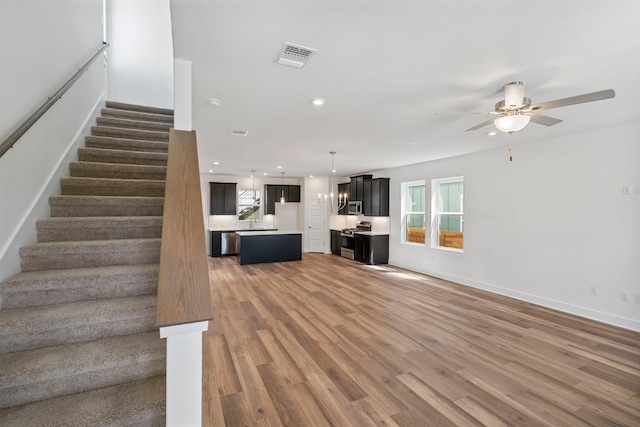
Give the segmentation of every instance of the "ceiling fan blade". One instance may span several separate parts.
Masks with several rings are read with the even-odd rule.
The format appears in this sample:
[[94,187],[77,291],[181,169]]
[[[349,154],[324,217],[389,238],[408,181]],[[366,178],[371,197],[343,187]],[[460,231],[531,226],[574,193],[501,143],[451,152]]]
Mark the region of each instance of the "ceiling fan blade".
[[566,98],[549,101],[536,104],[527,109],[526,111],[533,111],[556,108],[566,106],[589,102],[597,101],[612,98],[615,96],[615,91],[611,89],[606,90],[575,96]]
[[450,115],[491,115],[502,114],[499,112],[491,111],[493,112],[455,112],[439,113],[435,113],[435,115],[443,115],[441,116]]
[[534,113],[526,113],[531,117],[530,121],[539,124],[547,126],[552,126],[562,122],[563,120],[559,119]]
[[492,118],[484,122],[466,130],[467,132],[470,131],[474,131],[479,129],[494,122],[497,118]]

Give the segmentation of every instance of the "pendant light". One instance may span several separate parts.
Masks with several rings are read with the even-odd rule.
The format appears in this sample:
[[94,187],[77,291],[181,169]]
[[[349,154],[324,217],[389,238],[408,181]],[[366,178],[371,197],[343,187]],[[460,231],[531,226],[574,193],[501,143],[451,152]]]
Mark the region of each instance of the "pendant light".
[[281,172],[282,182],[282,186],[280,202],[281,205],[285,204],[284,187],[284,176],[285,172]]

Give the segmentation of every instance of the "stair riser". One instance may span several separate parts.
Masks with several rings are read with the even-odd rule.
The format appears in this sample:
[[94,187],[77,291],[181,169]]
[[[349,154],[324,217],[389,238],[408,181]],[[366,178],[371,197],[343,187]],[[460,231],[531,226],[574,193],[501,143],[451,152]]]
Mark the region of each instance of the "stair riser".
[[102,136],[116,138],[141,140],[150,141],[169,142],[169,134],[166,132],[146,131],[142,130],[134,130],[121,128],[94,126],[90,129],[93,136]]
[[90,169],[85,167],[83,168],[71,168],[71,176],[74,177],[102,178],[115,179],[149,180],[164,180],[166,177],[166,171],[155,172],[135,171],[119,170],[115,167],[114,170],[102,169]]
[[166,167],[167,163],[167,159],[166,155],[161,157],[157,155],[152,154],[147,157],[138,153],[127,154],[126,152],[119,150],[100,150],[100,153],[82,148],[78,152],[80,161],[85,162],[124,164],[146,165],[153,166],[162,166]]
[[162,216],[163,212],[163,205],[153,205],[147,206],[141,205],[137,206],[125,205],[121,206],[107,205],[77,205],[59,205],[51,206],[50,210],[52,217],[69,217],[84,216],[89,217],[112,216]]
[[162,132],[169,132],[173,125],[166,123],[154,122],[150,122],[139,120],[135,120],[113,117],[98,117],[96,122],[99,126],[116,127],[125,129],[157,131]]
[[53,324],[39,325],[31,330],[9,334],[9,331],[4,331],[0,337],[0,353],[8,353],[64,344],[89,341],[118,336],[122,336],[153,331],[155,327],[155,306],[149,309],[141,310],[135,313],[123,313],[116,319],[96,321],[95,319],[86,319],[86,324],[59,325]]
[[82,181],[70,179],[63,179],[61,183],[61,194],[64,195],[127,196],[164,197],[165,188],[164,187],[164,181],[152,182],[148,181],[132,182],[102,182]]
[[146,264],[159,262],[159,249],[156,251],[124,251],[112,253],[88,254],[54,254],[38,257],[23,256],[21,260],[22,272],[37,271],[51,269],[76,268],[86,268],[102,266]]
[[145,295],[152,295],[156,293],[158,280],[157,275],[153,277],[145,279],[140,279],[130,282],[121,282],[98,284],[88,284],[84,286],[73,288],[59,287],[51,289],[32,291],[34,290],[21,290],[13,292],[4,291],[2,295],[2,309],[7,309],[87,301],[105,299],[131,297]]
[[160,238],[162,231],[162,225],[154,227],[121,227],[99,228],[73,228],[75,229],[60,228],[56,229],[52,228],[38,230],[38,242],[75,241],[104,240],[121,239],[154,238]]
[[101,110],[102,117],[107,117],[122,118],[132,120],[140,120],[150,122],[166,123],[167,124],[173,125],[174,121],[173,116],[170,116],[158,114],[152,114],[132,111],[115,109],[106,108]]
[[85,137],[85,147],[130,151],[153,152],[168,153],[168,143],[164,142],[145,141],[129,139],[121,139],[108,137],[94,136],[89,136]]
[[116,109],[137,112],[165,115],[172,118],[174,114],[173,110],[169,109],[136,105],[111,101],[106,101],[106,107],[112,109]]
[[33,384],[28,384],[7,388],[3,391],[0,403],[0,408],[4,408],[28,403],[63,395],[71,394],[146,378],[165,373],[166,357],[159,357],[152,359],[144,359],[137,362],[115,367],[108,367],[95,371],[46,380]]
[[40,243],[20,248],[20,254],[23,272],[47,270],[53,269],[84,268],[117,265],[154,264],[159,263],[160,239],[141,239],[139,240],[111,240],[94,242],[83,242],[71,243],[67,242],[51,243]]

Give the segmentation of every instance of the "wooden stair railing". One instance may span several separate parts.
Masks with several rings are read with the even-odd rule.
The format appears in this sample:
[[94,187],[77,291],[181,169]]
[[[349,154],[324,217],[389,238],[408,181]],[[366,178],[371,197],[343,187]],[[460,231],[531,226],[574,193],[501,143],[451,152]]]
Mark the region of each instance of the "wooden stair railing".
[[156,316],[156,322],[162,338],[167,338],[167,372],[166,376],[167,402],[166,425],[201,425],[202,379],[202,332],[207,331],[209,321],[213,317],[210,293],[199,172],[195,131],[181,131],[172,129],[170,133],[165,193]]

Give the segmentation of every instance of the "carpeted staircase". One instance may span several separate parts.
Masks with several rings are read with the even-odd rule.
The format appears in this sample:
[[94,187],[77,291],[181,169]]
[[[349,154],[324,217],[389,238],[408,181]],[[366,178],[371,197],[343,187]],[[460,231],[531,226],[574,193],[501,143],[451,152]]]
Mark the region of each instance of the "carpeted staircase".
[[61,179],[61,196],[50,197],[51,217],[37,222],[38,242],[20,249],[21,272],[0,285],[0,426],[44,426],[165,425],[165,343],[154,324],[169,128],[173,125],[173,111],[108,101],[83,148],[79,148],[79,161],[69,164],[70,177]]

